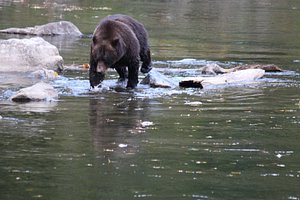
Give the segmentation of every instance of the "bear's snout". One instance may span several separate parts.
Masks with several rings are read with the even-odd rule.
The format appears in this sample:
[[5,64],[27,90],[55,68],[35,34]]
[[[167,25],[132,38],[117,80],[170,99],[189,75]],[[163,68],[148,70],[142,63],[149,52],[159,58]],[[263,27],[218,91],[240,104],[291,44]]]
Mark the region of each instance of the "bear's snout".
[[109,67],[107,65],[104,61],[96,61],[94,65],[91,65],[90,70],[89,76],[90,82],[91,87],[93,88],[97,86],[103,81],[105,77],[105,73]]
[[97,65],[96,72],[99,73],[105,73],[108,68],[108,67],[104,62],[100,61],[97,63]]
[[97,86],[103,81],[105,76],[105,72],[98,72],[90,70],[89,78],[90,80],[90,84],[93,89],[96,85]]

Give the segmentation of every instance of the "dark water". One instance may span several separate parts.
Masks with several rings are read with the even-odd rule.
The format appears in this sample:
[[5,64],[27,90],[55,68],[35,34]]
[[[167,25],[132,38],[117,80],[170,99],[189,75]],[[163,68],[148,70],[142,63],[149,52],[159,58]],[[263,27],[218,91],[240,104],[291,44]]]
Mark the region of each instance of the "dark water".
[[[60,92],[59,101],[24,104],[13,104],[8,98],[21,86],[16,79],[27,85],[31,80],[15,74],[0,73],[0,199],[156,199],[300,199],[300,74],[300,33],[300,0],[269,0],[249,1],[245,0],[153,1],[4,1],[0,1],[0,28],[32,26],[59,20],[71,20],[84,34],[91,34],[98,21],[106,15],[116,13],[130,14],[144,23],[149,33],[155,67],[159,67],[171,71],[168,75],[174,77],[195,75],[195,70],[206,63],[217,62],[225,66],[236,63],[274,63],[288,71],[279,74],[269,73],[262,79],[252,83],[215,87],[206,90],[190,89],[153,89],[141,87],[132,92],[109,90],[98,93],[88,93],[87,71],[69,71],[52,83]],[[44,38],[58,47],[66,65],[88,63],[90,38],[73,39],[59,38]],[[110,72],[107,82],[113,83],[117,78],[115,72]],[[186,69],[186,74],[178,74],[172,71],[179,68]],[[0,35],[1,40],[17,36]]]

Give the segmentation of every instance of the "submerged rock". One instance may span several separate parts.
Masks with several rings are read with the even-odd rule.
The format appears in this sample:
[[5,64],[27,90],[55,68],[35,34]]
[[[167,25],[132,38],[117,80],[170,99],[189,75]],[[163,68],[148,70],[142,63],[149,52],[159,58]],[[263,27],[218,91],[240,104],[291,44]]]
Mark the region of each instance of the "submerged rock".
[[59,72],[63,65],[63,58],[59,54],[59,52],[57,48],[49,43],[43,39],[39,37],[35,37],[28,39],[16,39],[0,40],[0,72],[30,72],[45,68],[56,70],[59,69]]
[[151,87],[156,88],[160,87],[161,88],[173,88],[177,86],[177,84],[172,81],[172,80],[168,78],[164,75],[154,69],[152,69],[148,74],[140,83],[141,84],[149,84],[150,86]]
[[66,21],[61,21],[57,22],[54,22],[43,25],[33,26],[35,27],[17,28],[11,28],[0,30],[0,33],[16,34],[29,35],[36,35],[40,36],[45,35],[51,36],[58,35],[69,35],[78,37],[83,35],[80,31],[73,23]]
[[180,87],[191,88],[189,87],[196,88],[200,88],[202,89],[208,87],[206,86],[214,85],[218,85],[235,83],[255,80],[262,77],[264,75],[265,71],[261,69],[245,69],[247,70],[242,70],[234,72],[227,73],[225,74],[212,77],[196,77],[186,78],[180,81],[179,84]]
[[42,101],[49,101],[54,100],[58,98],[58,93],[54,88],[53,86],[43,82],[39,82],[39,83],[29,87],[21,89],[13,96],[11,98],[12,101],[19,102]]

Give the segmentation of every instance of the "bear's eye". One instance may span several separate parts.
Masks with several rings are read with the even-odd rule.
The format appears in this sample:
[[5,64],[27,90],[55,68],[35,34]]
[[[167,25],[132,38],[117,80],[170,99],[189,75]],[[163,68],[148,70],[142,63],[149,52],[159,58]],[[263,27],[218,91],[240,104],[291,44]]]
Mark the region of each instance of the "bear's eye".
[[119,42],[119,38],[117,38],[112,41],[112,46],[115,47],[117,46]]

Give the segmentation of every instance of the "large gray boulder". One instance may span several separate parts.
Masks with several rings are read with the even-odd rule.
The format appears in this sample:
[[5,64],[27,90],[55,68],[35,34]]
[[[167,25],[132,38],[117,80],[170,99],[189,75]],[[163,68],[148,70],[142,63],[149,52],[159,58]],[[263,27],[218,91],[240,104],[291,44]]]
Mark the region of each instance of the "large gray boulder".
[[83,35],[80,31],[73,23],[66,21],[61,21],[57,22],[54,22],[43,25],[33,26],[35,27],[17,28],[11,28],[0,30],[0,33],[16,34],[29,35],[36,35],[40,36],[45,35],[51,36],[58,35],[69,35],[78,37]]
[[0,40],[0,72],[30,72],[45,68],[54,70],[61,69],[63,65],[63,58],[59,54],[59,52],[57,48],[49,43],[43,39],[39,37],[36,37],[28,39],[18,39]]

